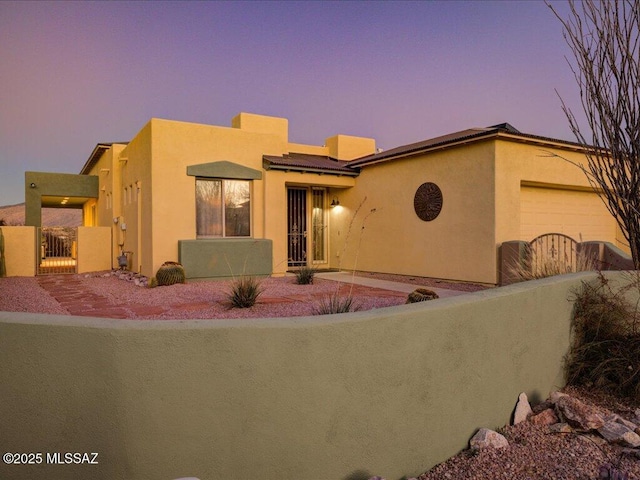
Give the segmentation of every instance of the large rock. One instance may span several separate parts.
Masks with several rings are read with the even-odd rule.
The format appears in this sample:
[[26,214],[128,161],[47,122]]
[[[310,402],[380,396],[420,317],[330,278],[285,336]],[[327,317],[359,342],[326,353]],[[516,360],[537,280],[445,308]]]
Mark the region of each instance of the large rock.
[[531,417],[530,420],[531,423],[538,426],[548,426],[556,424],[560,421],[552,408],[549,408],[544,410],[538,414]]
[[640,436],[621,423],[610,421],[605,424],[601,427],[597,429],[599,434],[609,442],[614,443],[618,443],[622,445],[631,447],[633,448],[640,447]]
[[559,396],[555,404],[558,414],[561,419],[565,419],[567,423],[573,427],[585,431],[596,430],[602,427],[605,423],[604,419],[591,407],[578,400],[567,395]]
[[509,446],[507,439],[502,435],[492,430],[484,428],[482,428],[470,439],[470,448],[480,450],[487,447],[496,448],[504,448]]
[[513,425],[515,425],[525,421],[533,414],[527,395],[524,392],[519,395],[514,414]]

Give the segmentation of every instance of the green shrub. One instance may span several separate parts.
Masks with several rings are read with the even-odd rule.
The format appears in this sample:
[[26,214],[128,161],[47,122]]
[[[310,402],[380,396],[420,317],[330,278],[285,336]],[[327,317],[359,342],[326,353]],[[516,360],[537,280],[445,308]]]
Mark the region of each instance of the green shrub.
[[337,291],[334,294],[324,297],[317,303],[313,309],[313,315],[322,315],[344,313],[358,311],[361,307],[355,303],[353,298],[350,294],[342,297]]
[[303,266],[294,272],[296,277],[296,284],[302,285],[313,284],[313,281],[315,273],[315,268],[307,266]]
[[606,278],[600,273],[598,282],[590,283],[583,283],[581,289],[574,294],[574,316],[572,321],[573,343],[565,361],[567,384],[594,386],[606,389],[619,396],[640,400],[640,337],[637,307],[633,306],[626,300],[624,295],[630,287],[638,287],[640,283],[637,277],[623,287],[613,289]]
[[231,284],[231,289],[227,296],[232,308],[248,308],[253,306],[262,292],[261,282],[253,276],[243,276],[233,280]]
[[163,263],[156,273],[157,286],[163,286],[172,285],[178,283],[185,283],[186,280],[184,268],[180,263],[169,261],[164,263]]

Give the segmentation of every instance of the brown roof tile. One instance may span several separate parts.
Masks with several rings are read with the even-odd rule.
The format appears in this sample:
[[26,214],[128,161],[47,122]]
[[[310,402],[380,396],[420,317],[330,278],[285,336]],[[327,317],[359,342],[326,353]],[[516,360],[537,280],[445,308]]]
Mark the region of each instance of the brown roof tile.
[[574,148],[582,148],[578,143],[522,133],[510,124],[506,123],[496,125],[485,128],[476,128],[468,129],[415,143],[405,145],[354,160],[350,162],[350,167],[363,167],[372,164],[387,161],[400,156],[404,156],[429,150],[443,147],[461,142],[473,141],[480,140],[500,134],[505,134],[522,141],[550,143],[559,143]]
[[266,170],[270,169],[296,171],[342,175],[357,176],[359,173],[359,169],[350,167],[350,162],[342,161],[326,156],[295,153],[291,153],[281,156],[263,155],[263,165]]

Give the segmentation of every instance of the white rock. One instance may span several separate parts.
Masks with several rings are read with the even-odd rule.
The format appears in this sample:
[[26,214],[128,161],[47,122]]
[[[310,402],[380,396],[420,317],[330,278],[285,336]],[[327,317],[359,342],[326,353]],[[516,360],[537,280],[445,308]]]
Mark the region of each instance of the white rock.
[[488,447],[497,448],[504,448],[509,446],[507,439],[502,435],[489,429],[482,428],[470,439],[470,447],[474,449],[480,449]]
[[513,421],[513,425],[515,425],[525,421],[533,414],[533,412],[529,403],[527,395],[524,392],[519,395],[514,414]]

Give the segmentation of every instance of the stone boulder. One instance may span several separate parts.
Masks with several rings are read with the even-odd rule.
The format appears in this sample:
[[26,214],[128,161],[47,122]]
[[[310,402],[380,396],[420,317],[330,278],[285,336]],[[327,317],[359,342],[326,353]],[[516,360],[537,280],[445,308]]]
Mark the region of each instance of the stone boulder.
[[494,448],[504,448],[509,446],[508,440],[502,435],[492,430],[486,428],[482,428],[470,439],[470,447],[473,449],[480,450],[487,447]]
[[621,423],[611,421],[606,423],[601,427],[597,429],[599,434],[610,443],[615,443],[634,448],[640,447],[640,436],[631,429]]
[[587,405],[579,400],[567,395],[564,395],[559,397],[555,403],[556,410],[560,419],[564,419],[569,425],[577,429],[584,431],[596,430],[604,426],[605,422],[603,418],[596,412],[594,408]]
[[524,392],[519,395],[518,400],[514,413],[513,421],[513,425],[516,425],[527,420],[533,413],[527,396]]
[[550,426],[558,423],[559,420],[553,408],[547,408],[541,412],[536,415],[530,417],[530,422],[535,425],[540,426]]

